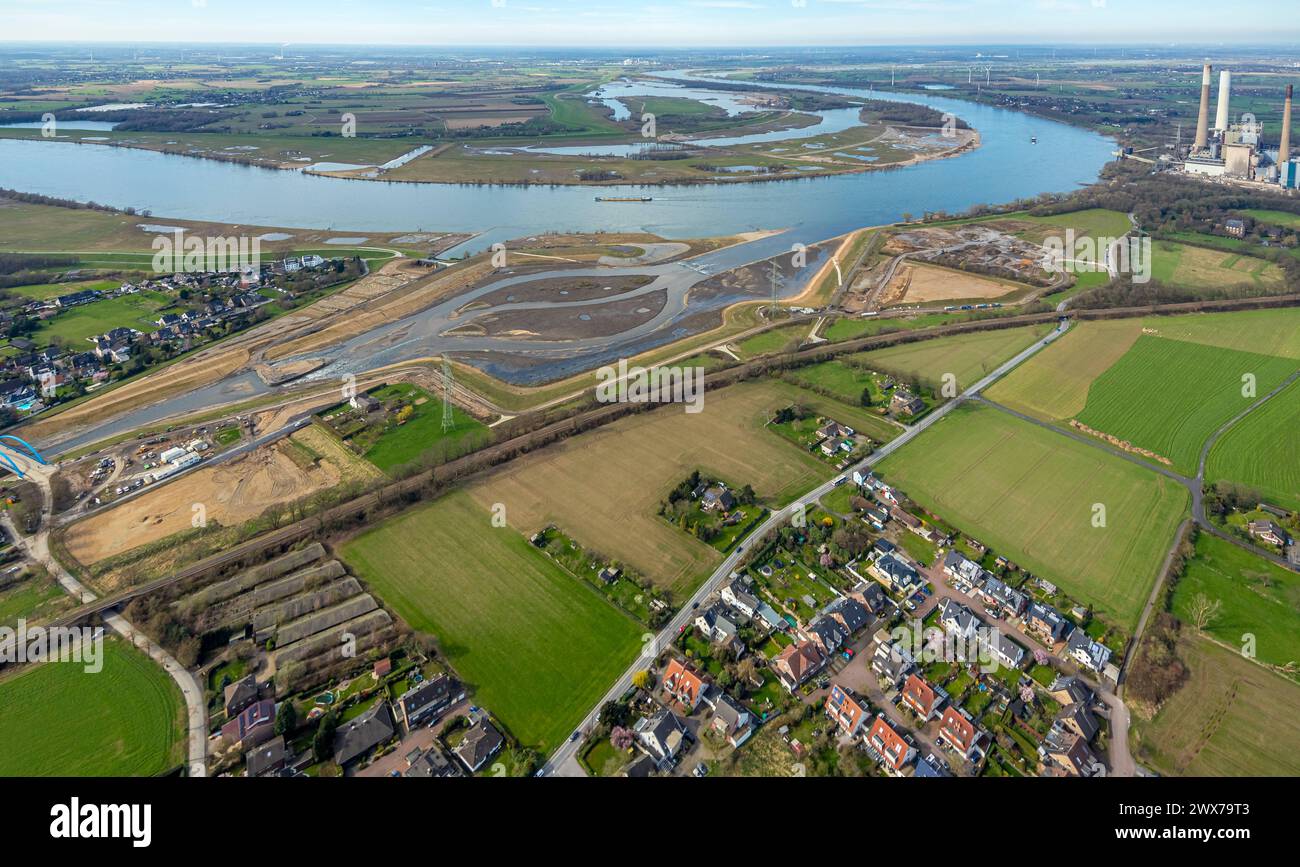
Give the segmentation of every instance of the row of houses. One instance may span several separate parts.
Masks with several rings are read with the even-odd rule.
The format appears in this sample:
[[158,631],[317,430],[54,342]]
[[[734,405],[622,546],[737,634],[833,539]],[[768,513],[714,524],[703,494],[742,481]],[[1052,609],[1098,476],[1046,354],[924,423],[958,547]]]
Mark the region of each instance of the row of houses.
[[1027,631],[1049,646],[1064,645],[1064,652],[1081,665],[1100,674],[1106,672],[1112,653],[1110,649],[1090,637],[1083,628],[1078,627],[1051,606],[1031,599],[1025,594],[1010,587],[985,569],[956,550],[950,550],[943,560],[943,570],[951,579],[956,588],[983,601],[994,614],[1012,620],[1019,619]]

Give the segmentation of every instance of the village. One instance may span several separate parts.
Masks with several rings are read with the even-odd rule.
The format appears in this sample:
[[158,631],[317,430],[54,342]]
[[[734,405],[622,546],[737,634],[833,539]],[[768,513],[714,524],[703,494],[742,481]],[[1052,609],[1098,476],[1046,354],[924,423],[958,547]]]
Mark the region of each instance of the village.
[[[365,267],[358,260],[330,259],[308,254],[231,272],[180,273],[121,283],[117,288],[88,288],[40,300],[0,313],[0,332],[9,334],[8,345],[0,356],[0,406],[14,421],[91,393],[255,325],[273,315],[266,307],[278,302],[281,311],[315,298],[323,290],[356,278]],[[91,315],[109,307],[116,312],[92,319],[97,322],[132,321],[140,326],[121,324],[84,338],[86,346],[58,335],[52,326],[68,315]],[[146,322],[139,314],[147,309],[154,318]]]

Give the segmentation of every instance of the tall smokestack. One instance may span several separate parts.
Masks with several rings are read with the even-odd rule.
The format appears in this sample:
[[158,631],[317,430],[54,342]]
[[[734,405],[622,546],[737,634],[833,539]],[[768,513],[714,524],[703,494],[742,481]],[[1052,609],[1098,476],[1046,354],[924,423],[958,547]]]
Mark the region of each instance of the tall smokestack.
[[1210,64],[1205,64],[1203,68],[1203,75],[1197,129],[1193,150],[1201,150],[1205,148],[1208,142],[1209,103],[1212,73],[1212,68]]
[[1292,108],[1293,86],[1287,84],[1284,105],[1281,139],[1279,153],[1279,164],[1287,162],[1290,156],[1292,117]]
[[1220,132],[1227,131],[1229,123],[1229,112],[1231,81],[1231,73],[1228,69],[1220,72],[1220,80],[1217,109],[1216,120],[1214,129]]

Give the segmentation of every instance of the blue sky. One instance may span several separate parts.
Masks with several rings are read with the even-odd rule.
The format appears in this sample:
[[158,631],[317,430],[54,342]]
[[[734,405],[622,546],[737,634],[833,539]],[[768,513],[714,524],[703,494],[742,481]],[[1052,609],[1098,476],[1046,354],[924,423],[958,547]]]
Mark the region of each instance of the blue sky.
[[1300,31],[1294,0],[1252,0],[1248,15],[1230,12],[1234,0],[845,0],[433,0],[0,0],[0,40],[318,43],[569,46],[829,45],[1129,42],[1246,42],[1295,40]]

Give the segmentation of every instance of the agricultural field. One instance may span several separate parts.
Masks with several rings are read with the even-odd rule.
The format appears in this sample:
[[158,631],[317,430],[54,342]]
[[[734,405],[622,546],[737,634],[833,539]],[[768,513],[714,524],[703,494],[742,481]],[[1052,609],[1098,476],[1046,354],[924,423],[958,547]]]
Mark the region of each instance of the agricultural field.
[[[1134,627],[1178,526],[1188,510],[1190,497],[1181,485],[1120,458],[1023,421],[992,408],[962,406],[878,466],[882,475],[927,509],[1037,575],[1048,577],[1066,592],[1130,630]],[[1105,507],[1105,526],[1093,526],[1097,503]]]
[[1083,411],[1092,382],[1121,358],[1131,348],[1141,333],[1141,320],[1106,320],[1085,322],[1073,325],[1067,333],[993,385],[985,394],[990,399],[1029,415],[1049,421],[1066,420]]
[[703,475],[751,485],[764,505],[780,507],[833,473],[829,466],[764,429],[773,411],[805,397],[811,409],[836,403],[782,382],[762,381],[736,385],[708,394],[701,414],[686,414],[678,407],[666,407],[628,418],[549,447],[510,464],[470,488],[470,495],[484,508],[504,503],[509,524],[528,536],[554,523],[586,549],[622,562],[672,594],[680,603],[721,558],[721,554],[659,518],[657,509],[676,485],[697,468]]
[[1300,382],[1295,382],[1231,428],[1214,444],[1207,462],[1206,476],[1209,482],[1225,480],[1246,485],[1261,492],[1270,503],[1287,509],[1300,510],[1300,434]]
[[953,374],[960,389],[967,388],[1052,330],[1054,325],[1045,325],[971,333],[882,349],[853,356],[883,372],[912,381],[920,382],[937,389],[945,375]]
[[437,636],[444,655],[474,690],[476,703],[491,710],[523,744],[548,752],[558,746],[617,676],[636,657],[643,628],[562,569],[509,527],[493,528],[490,512],[463,493],[456,493],[388,520],[343,545],[341,555],[370,588],[413,629]]
[[1192,623],[1189,611],[1199,595],[1222,602],[1218,615],[1206,628],[1209,634],[1229,646],[1241,647],[1245,633],[1255,635],[1257,660],[1269,665],[1284,666],[1300,664],[1300,576],[1229,542],[1202,531],[1196,542],[1196,554],[1175,586],[1171,609],[1185,623]]
[[1190,669],[1188,680],[1161,708],[1152,721],[1136,723],[1134,731],[1135,755],[1164,775],[1195,776],[1300,776],[1300,687],[1242,657],[1239,653],[1187,635],[1179,642],[1178,653]]
[[160,292],[143,291],[137,294],[101,300],[70,309],[42,323],[31,336],[33,343],[45,345],[59,339],[80,352],[91,348],[86,339],[120,327],[133,328],[145,333],[157,329],[156,320],[158,311],[172,303],[172,299]]
[[144,655],[117,638],[104,640],[101,672],[87,673],[82,664],[57,662],[31,667],[0,682],[0,776],[150,776],[169,770],[184,760],[184,715],[181,695],[168,675]]
[[1193,288],[1213,288],[1227,285],[1250,284],[1265,286],[1281,285],[1284,279],[1281,270],[1277,265],[1256,257],[1193,246],[1165,240],[1155,240],[1152,246],[1151,278],[1162,283]]
[[[1105,432],[1168,459],[1184,475],[1195,476],[1200,450],[1218,428],[1279,384],[1300,365],[1293,360],[1143,335],[1116,364],[1098,377],[1089,390],[1087,404],[1076,418],[1091,429]],[[1255,376],[1256,392],[1244,394],[1243,377]]]
[[1143,328],[1155,336],[1256,353],[1300,360],[1300,308],[1292,307],[1223,313],[1212,313],[1166,317],[1149,317],[1142,322]]

